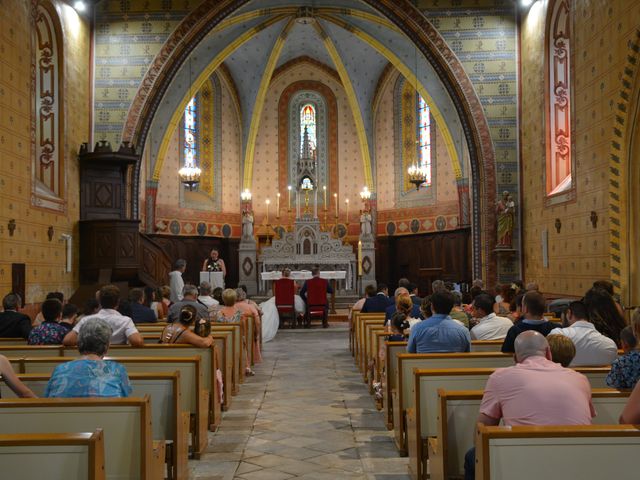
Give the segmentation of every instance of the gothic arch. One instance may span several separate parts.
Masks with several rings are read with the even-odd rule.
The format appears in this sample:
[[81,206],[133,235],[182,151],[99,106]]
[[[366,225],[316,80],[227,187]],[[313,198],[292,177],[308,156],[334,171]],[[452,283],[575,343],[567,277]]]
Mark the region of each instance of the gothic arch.
[[[497,278],[495,256],[492,250],[496,239],[494,207],[496,196],[495,157],[489,127],[480,101],[469,78],[457,57],[440,34],[410,0],[361,0],[378,11],[409,37],[433,67],[454,104],[463,129],[470,156],[473,201],[472,226],[473,277],[482,277],[489,283],[494,283]],[[241,7],[247,4],[250,0],[205,0],[184,19],[167,40],[147,71],[129,111],[122,136],[123,141],[143,145],[155,113],[173,77],[195,47],[214,27]],[[135,191],[133,208],[134,216],[138,214],[138,195]],[[135,179],[139,178],[139,162]]]

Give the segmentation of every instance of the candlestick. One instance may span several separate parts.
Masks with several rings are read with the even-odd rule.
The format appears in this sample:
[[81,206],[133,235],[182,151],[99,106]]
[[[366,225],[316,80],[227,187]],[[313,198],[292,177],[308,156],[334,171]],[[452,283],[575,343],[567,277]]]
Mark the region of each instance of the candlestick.
[[287,210],[290,211],[291,209],[291,192],[292,188],[291,185],[288,185],[287,190],[288,188],[288,201]]
[[327,208],[327,196],[326,198],[327,193],[327,189],[326,185],[324,186],[323,187],[323,206],[326,211]]
[[295,192],[296,206],[296,218],[300,218],[300,203],[299,192],[297,191]]
[[270,199],[266,199],[265,204],[266,202],[266,222],[268,226],[269,224],[269,211]]
[[318,197],[317,192],[318,192],[317,188],[315,189],[314,190],[314,218],[317,218],[317,209]]
[[335,213],[336,219],[339,215],[339,209],[338,198],[338,194],[336,193],[334,193],[335,205]]
[[345,198],[346,210],[346,223],[350,222],[349,221],[349,198],[347,198],[346,200]]
[[280,197],[281,195],[278,191],[276,199],[276,218],[278,219],[280,215]]

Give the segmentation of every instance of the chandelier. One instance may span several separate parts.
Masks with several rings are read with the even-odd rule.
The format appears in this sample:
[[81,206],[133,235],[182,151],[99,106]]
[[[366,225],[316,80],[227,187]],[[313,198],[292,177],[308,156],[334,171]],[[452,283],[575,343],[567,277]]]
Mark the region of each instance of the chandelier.
[[426,166],[422,165],[414,164],[409,167],[407,171],[409,178],[409,182],[415,185],[417,190],[419,190],[421,185],[425,184],[427,180],[428,171]]
[[200,180],[201,173],[201,169],[196,166],[192,155],[187,155],[184,166],[179,170],[178,174],[181,182],[192,191],[194,187],[198,185]]

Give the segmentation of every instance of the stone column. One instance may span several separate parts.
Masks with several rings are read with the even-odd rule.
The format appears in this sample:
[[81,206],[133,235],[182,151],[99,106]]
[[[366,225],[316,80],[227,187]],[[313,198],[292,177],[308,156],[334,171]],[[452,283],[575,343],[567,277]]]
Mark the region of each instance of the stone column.
[[247,292],[249,296],[256,295],[258,294],[258,275],[256,259],[257,259],[257,247],[255,239],[252,236],[250,239],[242,238],[238,248],[239,260],[239,284],[244,284],[247,288]]

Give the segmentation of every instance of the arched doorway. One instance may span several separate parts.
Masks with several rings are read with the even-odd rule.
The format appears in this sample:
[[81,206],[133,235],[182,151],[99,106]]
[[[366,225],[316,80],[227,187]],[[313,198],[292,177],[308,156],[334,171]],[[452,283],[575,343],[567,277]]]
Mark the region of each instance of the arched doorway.
[[[438,32],[409,0],[362,0],[361,3],[377,10],[407,36],[433,68],[452,102],[462,127],[471,165],[472,229],[473,276],[484,278],[489,285],[496,281],[496,264],[493,249],[495,242],[495,218],[493,206],[496,196],[495,160],[491,136],[482,106],[470,80],[456,56]],[[186,18],[166,42],[161,54],[156,57],[151,67],[147,72],[129,112],[122,139],[143,146],[152,122],[171,81],[190,54],[209,32],[241,7],[251,3],[246,0],[232,0],[212,1],[204,2]],[[137,216],[137,195],[135,195],[134,211]],[[139,178],[140,165],[138,165],[135,181]],[[306,6],[307,2],[300,2],[300,6]]]

